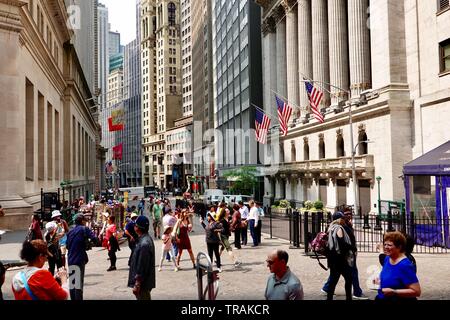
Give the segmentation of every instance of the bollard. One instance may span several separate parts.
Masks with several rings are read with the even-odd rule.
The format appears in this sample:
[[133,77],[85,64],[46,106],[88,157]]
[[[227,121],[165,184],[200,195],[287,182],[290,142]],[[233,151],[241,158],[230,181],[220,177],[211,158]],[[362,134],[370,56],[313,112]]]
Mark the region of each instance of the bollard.
[[401,225],[401,230],[403,234],[406,234],[407,232],[406,215],[406,213],[405,212],[401,212],[400,216],[401,222],[400,221]]
[[415,240],[413,241],[416,242],[416,237],[415,220],[415,215],[413,211],[411,211],[410,214],[410,219],[409,223],[410,233],[411,237]]
[[308,254],[309,250],[308,232],[309,228],[308,226],[309,222],[309,213],[307,212],[305,212],[304,217],[304,234],[305,254]]
[[292,248],[291,246],[292,249],[301,247],[300,246],[299,235],[299,215],[298,211],[292,211],[292,209],[289,209],[290,212],[292,217]]
[[273,235],[272,222],[272,216],[271,207],[267,207],[267,211],[269,215],[270,231],[270,239],[273,239]]
[[366,214],[364,216],[364,224],[363,229],[365,229],[366,230],[371,228],[369,222],[369,216],[370,215]]
[[396,230],[393,227],[393,219],[392,212],[390,209],[388,212],[388,225],[387,232],[391,232]]
[[289,209],[287,212],[289,219],[289,238],[291,246],[293,243],[293,224],[292,226],[293,222],[293,218],[291,213],[290,215]]
[[376,218],[376,224],[374,228],[374,230],[379,231],[383,230],[382,229],[381,224],[381,219],[379,215],[377,215]]

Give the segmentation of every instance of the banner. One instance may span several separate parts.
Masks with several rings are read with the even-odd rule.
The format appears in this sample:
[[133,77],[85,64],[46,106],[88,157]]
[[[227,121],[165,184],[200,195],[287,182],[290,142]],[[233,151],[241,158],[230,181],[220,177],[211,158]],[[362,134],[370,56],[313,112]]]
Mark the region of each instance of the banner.
[[118,109],[111,112],[111,118],[108,118],[109,126],[109,131],[111,132],[124,130],[125,120],[125,114],[124,109]]
[[113,147],[113,160],[122,160],[123,156],[123,144],[119,144],[118,146]]

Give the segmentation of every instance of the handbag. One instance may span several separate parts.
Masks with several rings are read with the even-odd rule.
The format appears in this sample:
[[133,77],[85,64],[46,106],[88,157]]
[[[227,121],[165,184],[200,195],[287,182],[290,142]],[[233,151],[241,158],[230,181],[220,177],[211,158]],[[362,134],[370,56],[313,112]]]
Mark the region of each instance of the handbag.
[[241,220],[241,228],[247,228],[248,224],[248,221],[246,220]]
[[26,243],[27,242],[32,242],[30,241],[34,240],[35,236],[34,238],[34,233],[33,229],[29,229],[27,234],[25,238]]

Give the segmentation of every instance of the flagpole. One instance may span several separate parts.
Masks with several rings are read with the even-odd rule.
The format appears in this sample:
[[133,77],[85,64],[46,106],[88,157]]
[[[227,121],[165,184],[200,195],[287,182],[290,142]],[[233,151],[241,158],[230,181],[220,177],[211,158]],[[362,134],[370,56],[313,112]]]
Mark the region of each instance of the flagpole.
[[[353,126],[353,122],[352,107],[360,105],[360,99],[357,101],[351,99],[351,92],[349,91],[322,81],[306,80],[306,76],[302,78],[305,79],[300,81],[304,82],[308,82],[312,83],[325,84],[342,92],[346,92],[348,96],[347,99],[346,104],[349,108],[349,113],[348,111],[349,117],[350,135],[351,151],[352,173],[353,186],[354,200],[354,215],[359,217],[359,194],[357,184],[356,170],[355,161],[355,155],[356,153],[354,145]],[[331,94],[332,93],[324,88],[323,89]]]

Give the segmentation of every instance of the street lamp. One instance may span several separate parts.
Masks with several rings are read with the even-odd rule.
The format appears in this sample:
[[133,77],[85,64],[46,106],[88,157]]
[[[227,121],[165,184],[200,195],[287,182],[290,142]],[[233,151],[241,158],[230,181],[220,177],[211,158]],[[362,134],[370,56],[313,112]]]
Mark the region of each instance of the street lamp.
[[379,175],[378,177],[376,177],[377,182],[378,186],[378,215],[381,216],[381,205],[380,188],[380,183],[382,179]]

